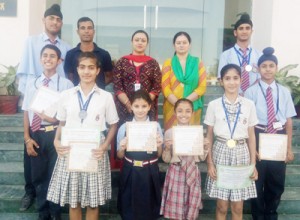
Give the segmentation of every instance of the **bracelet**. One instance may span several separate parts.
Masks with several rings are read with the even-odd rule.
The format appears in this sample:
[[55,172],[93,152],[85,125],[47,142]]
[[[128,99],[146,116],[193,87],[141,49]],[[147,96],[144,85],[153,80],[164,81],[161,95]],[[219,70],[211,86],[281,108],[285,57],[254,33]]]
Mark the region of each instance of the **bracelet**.
[[25,145],[31,141],[31,138],[27,139],[25,142],[24,140]]

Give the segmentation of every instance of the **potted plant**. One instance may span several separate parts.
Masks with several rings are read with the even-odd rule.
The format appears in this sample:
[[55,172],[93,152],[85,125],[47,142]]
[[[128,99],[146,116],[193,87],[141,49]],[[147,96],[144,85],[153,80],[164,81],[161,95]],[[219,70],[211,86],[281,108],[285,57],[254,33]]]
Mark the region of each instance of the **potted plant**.
[[298,64],[291,64],[282,68],[277,72],[275,77],[277,82],[282,85],[286,87],[290,90],[296,110],[297,113],[297,117],[300,117],[300,84],[299,86],[300,80],[300,75],[288,75],[289,71],[293,69],[297,68]]
[[8,66],[2,65],[6,70],[6,72],[0,72],[0,87],[1,91],[0,100],[0,114],[14,114],[17,112],[19,96],[19,93],[16,87],[16,73],[18,65],[16,66]]

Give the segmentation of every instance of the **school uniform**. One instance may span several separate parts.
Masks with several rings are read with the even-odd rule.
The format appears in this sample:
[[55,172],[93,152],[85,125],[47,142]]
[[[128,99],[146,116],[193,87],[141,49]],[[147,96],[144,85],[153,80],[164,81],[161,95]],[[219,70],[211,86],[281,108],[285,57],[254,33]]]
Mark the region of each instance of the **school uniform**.
[[[104,205],[108,199],[111,199],[111,173],[108,155],[107,151],[102,158],[98,162],[98,172],[96,173],[68,171],[67,166],[68,161],[66,156],[60,157],[57,160],[50,183],[47,198],[48,200],[61,205],[69,204],[71,208],[76,208],[79,202],[82,208],[89,206],[90,207],[95,208],[100,205]],[[57,119],[66,122],[65,127],[99,128],[101,132],[101,142],[105,141],[103,133],[107,128],[105,123],[114,124],[118,122],[118,116],[114,102],[111,94],[95,86],[89,94],[85,96],[79,85],[69,90],[63,92],[60,102],[60,107],[57,114]],[[82,121],[79,116],[80,108],[78,96],[80,92],[84,104],[88,100],[91,94],[93,94],[88,105],[86,118]]]
[[[284,192],[284,188],[286,167],[286,163],[283,161],[272,161],[263,160],[255,162],[258,173],[258,179],[256,182],[257,194],[258,194],[257,198],[251,201],[252,215],[253,219],[257,220],[264,219],[272,220],[278,218],[277,209],[279,205],[282,193]],[[269,85],[260,80],[259,83],[249,88],[245,93],[245,97],[253,100],[256,106],[257,114],[260,123],[255,127],[257,151],[259,151],[259,133],[267,133],[268,117],[267,105],[265,95],[266,97],[266,91],[269,86],[272,88],[273,103],[277,121],[281,123],[282,127],[277,129],[275,133],[281,134],[285,134],[285,124],[288,118],[295,116],[296,114],[293,102],[289,90],[276,82],[275,81]]]
[[[217,79],[221,78],[221,69],[226,65],[231,63],[235,64],[239,66],[243,69],[243,55],[242,48],[237,44],[234,45],[234,46],[226,50],[220,55],[218,67],[218,74]],[[247,53],[246,51],[247,56],[246,59],[247,65],[248,65],[252,66],[251,71],[249,71],[249,86],[253,85],[254,84],[261,78],[259,73],[258,71],[257,62],[262,53],[254,48],[250,45],[247,48]],[[240,94],[244,93],[243,92],[240,88]]]
[[[34,112],[30,110],[30,105],[38,89],[42,86],[46,77],[43,73],[42,75],[30,81],[27,86],[22,107],[22,110],[28,111],[29,122],[30,126],[30,138],[34,140],[38,144],[39,148],[34,148],[38,155],[36,156],[28,156],[26,150],[26,145],[25,148],[24,155],[24,165],[29,166],[31,173],[25,173],[25,177],[29,178],[30,177],[36,192],[36,199],[37,209],[41,216],[47,218],[50,214],[54,216],[58,215],[60,212],[59,206],[47,201],[46,198],[48,187],[57,157],[57,154],[53,143],[57,126],[57,124],[51,124],[46,121],[42,121],[39,130],[35,131],[32,130],[34,114]],[[49,89],[59,92],[74,87],[70,80],[60,77],[56,72],[50,79],[48,86]],[[54,109],[54,114],[57,110]]]
[[[197,219],[199,214],[199,210],[202,209],[201,192],[201,180],[200,171],[198,165],[199,161],[205,159],[207,155],[207,150],[203,156],[178,156],[171,153],[171,150],[167,151],[164,150],[162,156],[165,163],[170,163],[166,175],[163,190],[162,202],[160,212],[165,218],[174,219]],[[165,131],[165,140],[172,140],[172,128]]]
[[[123,220],[154,220],[159,218],[159,213],[161,201],[161,183],[160,185],[157,151],[151,152],[129,152],[125,151],[124,164],[121,172],[118,199],[118,210]],[[117,150],[120,150],[120,142],[126,135],[126,122],[119,129],[117,137]],[[143,161],[143,167],[135,166],[134,161]],[[163,137],[160,126],[157,122],[158,131],[161,137]]]
[[[248,128],[257,124],[258,122],[254,103],[252,101],[240,96],[236,100],[233,104],[228,101],[225,95],[222,97],[214,100],[209,103],[205,118],[204,123],[210,126],[213,126],[213,130],[215,138],[216,139],[213,145],[212,152],[212,157],[214,165],[225,165],[229,166],[244,165],[251,165],[249,149],[246,140],[248,137]],[[250,186],[242,189],[230,189],[218,188],[215,181],[208,174],[206,182],[206,192],[210,197],[224,200],[237,201],[247,200],[247,199],[256,197],[256,190],[254,180]],[[228,119],[233,129],[238,112],[240,112],[236,124],[236,128],[232,137],[236,142],[236,146],[230,149],[225,142],[231,138],[231,134],[229,130],[223,105],[223,101],[228,113]]]

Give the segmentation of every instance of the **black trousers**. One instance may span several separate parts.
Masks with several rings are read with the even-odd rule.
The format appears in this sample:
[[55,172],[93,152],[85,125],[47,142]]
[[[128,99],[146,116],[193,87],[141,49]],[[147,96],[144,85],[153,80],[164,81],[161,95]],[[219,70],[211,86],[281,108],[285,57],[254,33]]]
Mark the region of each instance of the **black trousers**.
[[34,157],[30,157],[31,171],[31,180],[36,192],[36,198],[37,210],[39,211],[40,215],[47,216],[50,214],[55,216],[60,214],[60,206],[51,202],[46,200],[49,185],[57,158],[57,154],[53,143],[55,135],[55,130],[47,132],[43,131],[30,132],[31,138],[35,140],[40,147],[35,149],[39,156]]
[[[284,191],[285,180],[286,164],[284,161],[271,161],[264,160],[256,162],[256,168],[258,172],[258,180],[254,183],[256,183],[257,194],[257,198],[251,200],[251,206],[252,216],[254,220],[277,220],[278,216],[277,209],[279,205],[281,197]],[[259,150],[259,134],[264,132],[258,129],[255,129],[256,137],[256,145]],[[283,131],[279,133],[286,133]]]
[[31,160],[27,153],[26,146],[24,143],[24,161],[23,159],[24,165],[24,170],[25,188],[25,193],[30,196],[35,197],[35,189],[32,183],[31,176]]

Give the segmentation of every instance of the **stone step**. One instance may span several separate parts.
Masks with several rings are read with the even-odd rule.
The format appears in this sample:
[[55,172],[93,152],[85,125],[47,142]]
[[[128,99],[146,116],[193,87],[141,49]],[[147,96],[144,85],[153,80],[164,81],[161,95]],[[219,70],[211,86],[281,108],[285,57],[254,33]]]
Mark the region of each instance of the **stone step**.
[[23,113],[16,113],[18,114],[10,115],[1,115],[0,113],[0,127],[23,127]]
[[23,127],[0,127],[0,143],[22,143],[24,142],[23,137]]
[[23,161],[24,149],[24,145],[21,143],[0,143],[0,162],[21,162]]
[[[0,220],[30,220],[37,219],[38,215],[37,213],[0,213]],[[121,220],[121,217],[117,214],[100,214],[99,216],[99,220]],[[293,220],[300,219],[300,214],[295,214],[285,215],[283,214],[278,216],[278,220]],[[200,214],[197,220],[215,220],[215,215],[213,214],[202,214],[200,210]],[[252,218],[250,214],[244,214],[243,216],[243,220],[252,220]],[[62,214],[62,220],[68,220],[70,215],[66,214]],[[231,219],[231,215],[229,214],[227,219]],[[163,220],[166,219],[162,217],[158,220]]]
[[[31,220],[38,219],[38,213],[28,213],[24,212],[26,213],[0,213],[0,220]],[[99,216],[99,220],[121,220],[121,217],[117,214],[100,214]],[[66,213],[64,214],[62,214],[62,220],[67,220],[69,219],[69,215]]]
[[[17,213],[20,205],[21,198],[23,195],[23,186],[19,185],[11,186],[13,185],[0,185],[0,201],[1,213]],[[300,214],[300,201],[298,200],[298,196],[300,192],[300,187],[286,187],[283,195],[278,209],[278,213],[287,215],[290,214]],[[113,188],[113,192],[112,199],[105,205],[100,207],[101,213],[106,214],[117,214],[118,212],[116,206],[117,200],[116,202],[117,196],[117,188]],[[202,195],[204,208],[201,211],[201,213],[206,214],[212,214],[215,212],[216,200],[209,198],[204,192]],[[249,214],[251,213],[249,201],[246,201],[244,207],[244,213]],[[31,213],[36,212],[34,204],[26,213]],[[68,212],[66,206],[63,210],[64,213]]]

